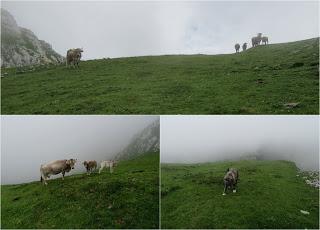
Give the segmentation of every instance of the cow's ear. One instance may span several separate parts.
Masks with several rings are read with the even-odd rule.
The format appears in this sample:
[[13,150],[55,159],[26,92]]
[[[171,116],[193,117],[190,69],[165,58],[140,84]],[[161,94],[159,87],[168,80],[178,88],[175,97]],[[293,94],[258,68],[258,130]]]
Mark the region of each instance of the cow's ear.
[[226,172],[230,171],[229,170],[229,168],[227,168]]

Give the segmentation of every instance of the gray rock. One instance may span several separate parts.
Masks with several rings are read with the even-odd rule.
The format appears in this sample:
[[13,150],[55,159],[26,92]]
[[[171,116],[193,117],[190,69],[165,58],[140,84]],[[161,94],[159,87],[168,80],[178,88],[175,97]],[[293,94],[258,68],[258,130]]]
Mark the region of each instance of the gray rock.
[[14,18],[7,10],[1,9],[1,63],[1,67],[20,67],[30,65],[34,65],[50,63],[54,63],[64,61],[63,57],[52,49],[51,45],[43,41],[38,39],[36,35],[30,30],[18,26]]
[[116,159],[121,160],[126,159],[130,159],[142,154],[147,153],[151,153],[159,150],[160,148],[160,121],[158,120],[151,124],[139,133],[134,136],[130,144],[121,151],[116,157]]

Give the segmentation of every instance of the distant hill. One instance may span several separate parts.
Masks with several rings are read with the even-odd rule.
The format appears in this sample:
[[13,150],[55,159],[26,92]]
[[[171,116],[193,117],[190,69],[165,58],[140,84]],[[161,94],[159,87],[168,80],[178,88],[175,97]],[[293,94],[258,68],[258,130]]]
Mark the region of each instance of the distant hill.
[[1,229],[17,228],[30,229],[71,229],[115,229],[119,228],[130,229],[159,229],[159,153],[157,154],[146,154],[130,161],[121,161],[111,175],[106,169],[100,174],[96,172],[90,175],[81,174],[65,177],[64,182],[60,178],[48,181],[48,186],[41,185],[40,181],[36,182],[14,185],[5,185],[1,186]]
[[158,119],[133,137],[132,140],[129,145],[116,156],[116,159],[122,160],[125,159],[131,159],[144,154],[147,153],[151,153],[158,152],[160,147],[160,123],[159,119]]
[[63,57],[53,50],[50,44],[42,40],[39,40],[35,34],[31,30],[24,28],[18,26],[13,16],[5,9],[1,9],[1,67],[8,67],[23,66],[39,64],[52,63],[57,63],[63,61]]
[[[240,161],[194,164],[161,164],[161,227],[169,229],[173,228],[178,229],[290,229],[319,229],[319,189],[314,187],[304,174],[299,171],[293,162],[281,161],[246,160]],[[222,196],[223,190],[223,178],[227,168],[231,167],[238,169],[240,177],[237,192],[228,191],[227,196]],[[300,210],[309,212],[309,215],[302,214]]]
[[23,70],[12,68],[2,71],[1,88],[2,114],[156,114],[303,114],[319,114],[319,37],[301,41],[277,44],[262,45],[237,54],[211,55],[170,55],[106,59],[81,61],[79,69],[69,69],[64,66],[55,66],[44,68],[32,68]]

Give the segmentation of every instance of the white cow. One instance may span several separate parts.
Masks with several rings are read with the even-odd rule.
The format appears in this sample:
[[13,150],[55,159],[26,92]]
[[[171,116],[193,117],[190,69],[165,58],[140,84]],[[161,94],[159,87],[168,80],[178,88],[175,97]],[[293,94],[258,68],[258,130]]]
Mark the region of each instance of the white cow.
[[56,175],[62,173],[62,179],[64,179],[65,172],[69,172],[72,169],[74,169],[74,166],[77,160],[75,159],[68,159],[70,160],[65,159],[63,160],[58,160],[45,164],[41,165],[40,169],[41,177],[41,182],[44,182],[45,185],[47,185],[47,179],[50,178],[51,175]]
[[99,172],[100,174],[101,172],[105,167],[107,169],[108,168],[110,169],[110,173],[113,173],[113,169],[116,165],[118,163],[114,160],[106,160],[108,161],[103,161],[100,163],[100,167]]

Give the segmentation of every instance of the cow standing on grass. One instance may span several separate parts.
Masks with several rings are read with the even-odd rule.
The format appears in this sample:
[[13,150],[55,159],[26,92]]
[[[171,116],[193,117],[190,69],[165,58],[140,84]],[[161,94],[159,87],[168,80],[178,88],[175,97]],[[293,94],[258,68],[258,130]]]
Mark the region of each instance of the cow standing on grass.
[[256,46],[260,45],[262,38],[262,33],[258,33],[256,37],[252,37],[251,42],[252,40],[252,47],[256,47]]
[[267,45],[268,43],[268,38],[269,37],[265,36],[261,38],[262,44]]
[[228,168],[224,177],[224,191],[222,195],[226,195],[226,192],[229,187],[235,194],[236,192],[236,188],[239,176],[238,170],[236,169],[231,168],[231,169]]
[[99,172],[100,174],[101,172],[105,167],[107,169],[108,168],[110,169],[110,173],[113,173],[113,168],[117,165],[117,161],[113,160],[106,160],[108,161],[103,161],[100,163],[100,167]]
[[47,184],[47,179],[50,178],[51,175],[56,175],[62,173],[62,180],[64,180],[64,176],[66,172],[70,172],[74,167],[77,160],[75,159],[68,159],[70,160],[65,159],[63,160],[58,160],[45,164],[41,165],[40,169],[41,177],[41,182],[43,182],[46,186]]
[[66,65],[68,68],[68,65],[73,65],[75,67],[79,67],[79,63],[82,55],[83,49],[81,48],[78,48],[74,49],[69,49],[67,52],[66,61]]
[[242,46],[242,50],[245,51],[246,51],[247,47],[247,43],[244,43]]
[[240,44],[236,43],[238,44],[235,44],[235,47],[236,53],[239,53],[240,49]]
[[85,167],[87,171],[87,174],[89,174],[94,170],[96,170],[97,166],[97,162],[95,161],[84,161],[83,164]]

